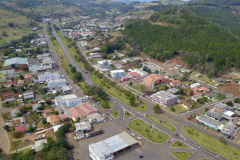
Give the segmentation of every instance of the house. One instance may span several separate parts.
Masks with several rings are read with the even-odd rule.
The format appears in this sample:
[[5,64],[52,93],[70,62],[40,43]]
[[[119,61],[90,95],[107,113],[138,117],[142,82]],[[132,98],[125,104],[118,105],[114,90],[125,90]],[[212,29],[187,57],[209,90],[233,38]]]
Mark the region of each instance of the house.
[[46,72],[43,74],[38,74],[38,76],[39,82],[43,82],[52,80],[56,80],[61,78],[59,73],[54,73]]
[[192,83],[190,87],[192,88],[196,87],[200,87],[202,85],[199,83],[194,83],[193,85]]
[[217,112],[221,114],[225,111],[226,111],[228,106],[226,104],[222,103],[217,103],[214,107],[214,112]]
[[213,82],[215,82],[219,84],[229,82],[230,82],[232,81],[220,78],[217,78],[213,79]]
[[65,114],[59,114],[58,116],[60,117],[62,121],[64,121],[70,118]]
[[3,101],[5,102],[10,102],[8,103],[12,102],[15,102],[16,100],[16,98],[8,98]]
[[9,88],[9,87],[16,86],[18,84],[14,81],[9,81],[11,82],[8,82],[4,85]]
[[184,69],[184,68],[179,70],[183,73],[190,73],[191,71],[192,70]]
[[205,96],[206,97],[209,99],[215,99],[219,96],[217,94],[210,92],[211,93],[206,93]]
[[30,74],[31,73],[38,74],[39,72],[48,71],[46,70],[51,70],[52,68],[52,66],[46,65],[46,66],[39,64],[30,64],[32,65],[28,64]]
[[97,61],[97,64],[100,70],[104,70],[109,69],[111,68],[112,62],[111,60],[105,60],[103,61]]
[[32,75],[28,74],[29,75],[25,75],[24,78],[26,80],[31,80],[32,79]]
[[176,81],[172,81],[169,83],[171,86],[178,87],[182,86],[182,82],[179,80],[174,80]]
[[230,121],[226,123],[223,127],[221,131],[221,133],[230,137],[234,137],[237,133],[238,132],[238,128],[236,128],[236,125],[232,122]]
[[26,123],[26,121],[25,117],[17,117],[19,118],[14,118],[11,120],[9,120],[4,124],[7,125],[10,127],[14,126],[14,127],[22,125],[25,123]]
[[146,77],[148,74],[149,73],[138,68],[136,68],[135,67],[134,72],[136,72],[142,77]]
[[91,129],[91,125],[89,121],[84,121],[86,122],[75,123],[76,129],[76,131],[90,131]]
[[15,75],[15,69],[10,69],[8,70],[4,70],[0,71],[0,73],[5,75],[7,77],[11,77]]
[[125,76],[125,71],[123,70],[112,70],[110,71],[110,75],[113,79],[122,78],[120,77]]
[[215,130],[219,130],[219,128],[221,124],[220,122],[208,117],[204,116],[200,115],[202,116],[197,116],[196,119],[198,121],[201,123],[202,123],[206,126]]
[[49,116],[53,114],[53,109],[46,109],[48,110],[44,110],[43,113],[44,116]]
[[26,125],[23,125],[15,127],[15,132],[21,132],[22,133],[27,132],[27,129]]
[[210,89],[203,86],[199,88],[199,90],[204,92],[205,93],[209,93],[210,91]]
[[240,109],[240,104],[239,103],[235,103],[232,105],[236,108]]
[[95,52],[101,51],[101,48],[100,47],[96,47],[93,49],[94,51]]
[[179,90],[176,88],[171,88],[166,91],[175,95],[179,94]]
[[192,96],[192,98],[191,99],[195,101],[196,101],[200,100],[203,96],[199,94],[197,95]]
[[183,100],[180,101],[180,102],[182,105],[184,107],[188,110],[190,110],[192,106],[192,105],[187,102]]
[[136,72],[129,72],[128,74],[132,79],[135,78],[139,78],[140,76],[140,74]]
[[[226,115],[230,117],[231,117],[235,116],[235,113],[233,111],[227,110],[222,113],[224,117],[224,115]],[[232,118],[230,118],[230,119],[231,119]]]
[[62,85],[66,85],[67,83],[65,79],[57,79],[55,80],[49,80],[48,83],[48,87],[51,91],[51,89],[55,89],[59,87],[58,86]]
[[57,87],[59,88],[57,89],[60,89],[62,93],[66,95],[71,93],[71,88],[67,85],[61,85]]
[[23,86],[24,84],[24,80],[18,80],[17,83],[18,86]]
[[7,59],[5,62],[3,67],[5,68],[3,69],[14,69],[16,67],[23,68],[21,69],[29,67],[28,66],[28,58],[14,57],[16,58]]
[[89,55],[91,59],[94,58],[101,58],[102,57],[101,53],[97,52],[95,53],[89,53]]
[[[146,62],[145,61],[142,65],[142,69],[141,67],[142,71],[144,67],[146,67],[151,70],[151,73],[160,72],[160,68],[157,67],[157,66],[150,64]],[[140,59],[139,60],[140,62]]]
[[44,147],[45,145],[46,143],[47,145],[47,139],[43,139],[41,140],[35,141],[35,143],[36,144],[32,145],[32,149],[36,151],[37,152],[41,151]]
[[68,117],[75,121],[77,121],[78,118],[82,119],[86,117],[86,115],[89,115],[97,112],[97,109],[96,109],[89,104],[87,103],[85,104],[81,104],[74,107],[72,107],[68,109],[67,108],[67,113],[69,113],[70,117]]
[[11,92],[6,92],[2,93],[2,98],[4,99],[11,98],[15,97],[15,92],[13,91],[9,91]]
[[215,119],[216,120],[221,120],[223,118],[222,114],[217,113],[217,112],[212,111],[208,111],[204,113],[206,114],[206,115]]
[[132,59],[128,58],[126,58],[122,60],[124,63],[128,63],[132,62]]
[[24,99],[25,100],[34,99],[35,97],[33,92],[25,92],[27,93],[23,93],[22,95]]
[[200,73],[198,73],[194,75],[197,79],[198,78],[202,76]]
[[169,79],[162,75],[154,74],[152,74],[147,77],[143,79],[143,83],[146,87],[146,88],[150,89],[154,89],[155,87],[163,84],[167,84],[169,83]]
[[54,125],[56,125],[60,123],[61,122],[61,118],[57,115],[53,114],[54,115],[50,115],[50,122]]
[[177,96],[165,91],[160,91],[156,93],[155,93],[149,97],[151,98],[151,99],[156,102],[162,104],[166,106],[171,106],[177,104],[177,100],[178,100]]
[[55,98],[55,105],[65,104],[65,105],[69,107],[69,108],[77,105],[78,104],[82,103],[82,97],[78,97],[74,94],[68,94],[70,95],[59,96]]
[[85,136],[84,132],[80,131],[76,131],[76,133],[75,131],[77,139],[81,139],[85,138]]

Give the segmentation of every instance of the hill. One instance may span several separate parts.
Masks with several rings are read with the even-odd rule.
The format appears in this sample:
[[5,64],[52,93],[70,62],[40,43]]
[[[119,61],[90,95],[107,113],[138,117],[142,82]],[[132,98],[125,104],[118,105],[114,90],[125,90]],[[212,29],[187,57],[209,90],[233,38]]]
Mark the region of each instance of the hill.
[[[212,23],[200,18],[188,10],[182,9],[181,10],[175,9],[168,9],[152,15],[149,20],[140,20],[128,23],[123,33],[124,34],[139,45],[144,52],[152,57],[162,61],[175,55],[179,54],[189,67],[202,72],[205,70],[209,76],[213,76],[220,72],[218,71],[224,71],[232,67],[240,68],[240,40],[225,30]],[[208,63],[206,64],[206,59]]]
[[0,27],[0,45],[7,41],[13,40],[14,39],[18,39],[22,37],[24,35],[30,32],[32,27],[32,21],[27,18],[26,17],[13,12],[0,9],[0,22],[1,20]]

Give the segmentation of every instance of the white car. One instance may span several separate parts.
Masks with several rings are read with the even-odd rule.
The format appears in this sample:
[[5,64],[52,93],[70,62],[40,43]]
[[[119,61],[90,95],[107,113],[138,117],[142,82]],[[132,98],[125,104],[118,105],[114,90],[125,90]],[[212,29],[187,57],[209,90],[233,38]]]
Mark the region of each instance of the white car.
[[137,139],[142,140],[142,138],[141,137],[137,137]]
[[136,136],[134,135],[136,134],[132,133],[131,132],[132,136]]

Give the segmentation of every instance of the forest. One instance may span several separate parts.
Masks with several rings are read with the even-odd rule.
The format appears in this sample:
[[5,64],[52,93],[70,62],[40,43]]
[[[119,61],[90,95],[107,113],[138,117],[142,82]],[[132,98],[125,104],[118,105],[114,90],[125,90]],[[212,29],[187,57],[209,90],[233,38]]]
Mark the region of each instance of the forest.
[[[152,57],[162,61],[175,55],[179,54],[189,67],[200,71],[201,72],[206,72],[210,76],[216,76],[220,71],[224,71],[232,67],[240,68],[240,43],[239,39],[234,36],[225,30],[212,23],[209,22],[193,14],[189,11],[184,9],[174,9],[170,8],[150,16],[150,20],[137,20],[133,22],[129,22],[126,26],[126,28],[122,33],[128,37],[128,36],[141,47],[141,50]],[[161,25],[163,22],[168,25]]]

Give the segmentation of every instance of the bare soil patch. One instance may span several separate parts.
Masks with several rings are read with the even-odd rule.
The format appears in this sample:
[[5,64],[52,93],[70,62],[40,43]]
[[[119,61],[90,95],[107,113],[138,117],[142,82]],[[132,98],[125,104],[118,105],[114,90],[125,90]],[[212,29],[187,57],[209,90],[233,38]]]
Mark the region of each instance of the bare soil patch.
[[233,82],[228,84],[227,84],[219,87],[219,89],[223,90],[232,94],[235,96],[239,96],[240,94],[240,84],[238,84]]

